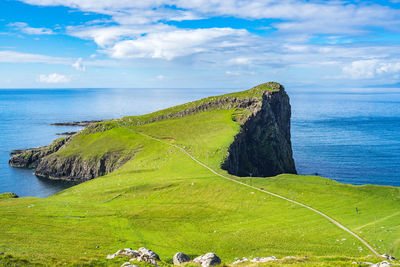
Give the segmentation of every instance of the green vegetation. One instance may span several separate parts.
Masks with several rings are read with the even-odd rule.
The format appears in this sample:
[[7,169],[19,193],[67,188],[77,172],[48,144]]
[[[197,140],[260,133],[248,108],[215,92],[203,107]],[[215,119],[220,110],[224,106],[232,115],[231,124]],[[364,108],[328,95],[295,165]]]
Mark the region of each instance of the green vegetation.
[[9,193],[4,193],[0,194],[0,200],[4,199],[17,198],[17,195],[13,193],[7,192]]
[[[12,266],[33,264],[120,265],[124,259],[105,260],[106,255],[125,247],[137,248],[144,246],[157,252],[164,261],[171,264],[174,253],[181,251],[193,257],[210,251],[216,253],[226,263],[230,263],[237,257],[275,256],[281,258],[280,263],[301,266],[320,263],[329,266],[344,266],[354,261],[378,261],[360,242],[319,215],[299,206],[294,206],[288,202],[219,177],[195,162],[179,149],[143,136],[121,126],[126,125],[137,131],[150,135],[183,148],[196,158],[219,172],[227,175],[220,167],[229,146],[240,129],[240,124],[233,119],[243,111],[233,109],[215,109],[178,118],[167,119],[145,124],[138,124],[164,112],[174,112],[183,108],[176,107],[150,115],[124,118],[118,121],[104,123],[108,129],[104,131],[85,131],[57,153],[61,156],[79,154],[83,157],[95,157],[110,151],[134,152],[135,156],[119,169],[108,175],[77,185],[45,199],[30,197],[16,199],[0,196],[0,251],[5,253],[0,259],[0,264]],[[341,184],[325,178],[309,176],[282,175],[272,178],[236,178],[296,200],[325,212],[364,238],[382,253],[387,252],[395,256],[400,256],[400,228],[399,223],[400,188],[377,186],[355,186]],[[285,256],[298,256],[297,260],[281,259]],[[235,96],[248,96],[246,92]],[[354,211],[357,206],[360,214]]]

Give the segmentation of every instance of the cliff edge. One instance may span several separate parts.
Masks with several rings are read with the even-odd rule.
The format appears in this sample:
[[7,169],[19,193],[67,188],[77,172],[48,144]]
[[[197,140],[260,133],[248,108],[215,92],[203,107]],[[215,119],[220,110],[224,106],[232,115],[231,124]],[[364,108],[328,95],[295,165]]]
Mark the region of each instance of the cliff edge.
[[292,154],[290,126],[291,108],[288,95],[281,85],[278,91],[265,91],[262,95],[262,102],[252,110],[252,114],[246,119],[242,126],[239,134],[235,136],[234,142],[230,145],[227,158],[221,167],[226,170],[231,174],[238,176],[250,176],[261,177],[274,176],[283,173],[296,173],[295,165]]

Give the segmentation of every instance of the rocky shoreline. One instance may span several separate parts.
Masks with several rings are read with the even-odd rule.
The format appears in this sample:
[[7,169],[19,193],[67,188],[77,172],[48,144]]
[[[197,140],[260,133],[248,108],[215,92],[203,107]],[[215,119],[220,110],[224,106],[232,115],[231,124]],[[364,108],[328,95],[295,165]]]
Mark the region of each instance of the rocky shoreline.
[[53,123],[49,125],[56,126],[74,126],[85,127],[93,123],[96,123],[110,121],[108,120],[92,120],[88,121],[81,121],[65,122]]

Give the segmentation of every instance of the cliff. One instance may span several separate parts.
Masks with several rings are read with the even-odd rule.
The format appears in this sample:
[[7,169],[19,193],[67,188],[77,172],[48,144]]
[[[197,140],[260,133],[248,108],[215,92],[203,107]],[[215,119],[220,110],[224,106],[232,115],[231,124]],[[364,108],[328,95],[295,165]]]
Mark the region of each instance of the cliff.
[[119,149],[115,150],[111,149],[102,153],[92,154],[88,156],[83,153],[78,152],[72,153],[62,153],[69,150],[75,146],[74,139],[78,139],[98,133],[105,132],[113,127],[106,127],[101,124],[93,124],[86,128],[85,130],[71,136],[57,139],[48,146],[24,150],[14,150],[13,155],[9,161],[9,164],[14,167],[34,168],[36,176],[47,178],[54,180],[65,180],[77,182],[83,182],[112,172],[121,166],[134,156],[135,150],[123,150]]
[[[283,87],[277,83],[265,83],[246,91],[207,98],[141,116],[126,117],[121,119],[89,124],[84,130],[65,138],[58,139],[48,146],[16,152],[9,162],[11,166],[34,168],[37,176],[46,177],[52,179],[71,180],[80,182],[95,178],[112,172],[128,161],[140,150],[140,146],[126,148],[127,143],[120,140],[116,143],[114,139],[118,139],[124,134],[116,133],[116,129],[120,129],[120,122],[134,127],[169,119],[177,119],[198,113],[214,110],[228,110],[232,111],[231,119],[241,125],[241,129],[228,149],[226,157],[221,167],[230,173],[239,176],[272,176],[282,173],[296,173],[292,153],[290,137],[290,120],[291,112],[289,98]],[[114,135],[112,139],[107,139],[107,135]]]
[[289,102],[289,98],[282,86],[279,91],[275,92],[266,91],[262,96],[262,104],[253,109],[251,114],[242,125],[240,133],[235,136],[234,142],[230,145],[227,158],[221,167],[226,170],[231,174],[238,176],[253,176],[262,177],[273,176],[283,173],[296,173],[295,165],[292,154],[290,127],[291,107]]

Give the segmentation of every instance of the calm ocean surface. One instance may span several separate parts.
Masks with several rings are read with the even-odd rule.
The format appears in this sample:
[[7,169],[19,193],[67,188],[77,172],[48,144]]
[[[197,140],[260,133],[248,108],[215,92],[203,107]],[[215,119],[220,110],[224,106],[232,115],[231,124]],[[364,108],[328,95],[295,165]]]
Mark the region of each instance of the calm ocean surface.
[[[288,90],[291,98],[292,110],[292,141],[296,166],[299,174],[316,174],[334,179],[344,183],[359,184],[374,184],[400,186],[400,93],[318,93],[292,92]],[[45,145],[57,138],[56,133],[76,130],[76,127],[61,127],[49,126],[55,122],[76,121],[115,118],[127,115],[138,115],[208,96],[230,92],[233,90],[213,89],[76,89],[54,90],[35,90],[0,90],[0,192],[13,192],[21,196],[33,196],[46,197],[72,185],[71,184],[40,179],[33,175],[33,170],[13,168],[8,165],[9,153],[12,149],[29,148]]]

